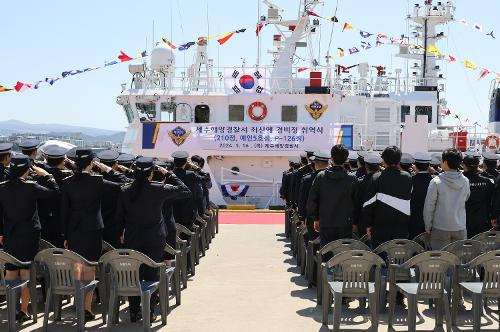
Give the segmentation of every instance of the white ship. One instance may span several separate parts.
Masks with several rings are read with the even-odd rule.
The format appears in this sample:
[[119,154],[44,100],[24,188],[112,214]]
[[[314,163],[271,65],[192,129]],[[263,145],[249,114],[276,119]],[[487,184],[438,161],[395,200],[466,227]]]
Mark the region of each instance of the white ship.
[[[423,45],[423,50],[410,49],[408,42],[398,45],[398,56],[408,60],[411,68],[408,78],[400,68],[389,74],[384,67],[363,62],[349,69],[335,64],[328,57],[313,65],[311,37],[322,23],[318,18],[308,15],[321,1],[301,0],[301,10],[297,18],[285,20],[283,10],[266,0],[267,15],[261,16],[259,24],[276,26],[278,33],[273,36],[272,63],[268,66],[259,64],[249,66],[244,62],[232,67],[216,67],[207,50],[206,40],[198,40],[193,63],[187,68],[176,66],[176,52],[166,44],[159,44],[152,50],[149,63],[128,66],[133,78],[128,89],[125,83],[116,103],[122,106],[129,123],[123,146],[123,152],[168,159],[174,150],[185,150],[207,159],[206,170],[211,173],[214,185],[211,191],[211,200],[218,204],[250,204],[260,208],[283,204],[278,195],[282,171],[288,167],[288,157],[297,155],[307,147],[328,151],[335,143],[343,143],[352,150],[379,150],[389,145],[399,145],[405,152],[428,151],[440,151],[453,145],[466,149],[483,140],[477,135],[467,135],[467,128],[458,128],[441,125],[441,109],[446,109],[444,77],[440,73],[439,61],[443,58],[427,52],[427,47],[446,37],[438,27],[452,20],[455,9],[454,1],[434,4],[430,1],[415,6],[412,14],[407,17],[413,33],[412,44]],[[300,73],[294,65],[296,51],[304,47],[309,50],[311,67],[306,71]],[[243,190],[247,193],[233,200]]]

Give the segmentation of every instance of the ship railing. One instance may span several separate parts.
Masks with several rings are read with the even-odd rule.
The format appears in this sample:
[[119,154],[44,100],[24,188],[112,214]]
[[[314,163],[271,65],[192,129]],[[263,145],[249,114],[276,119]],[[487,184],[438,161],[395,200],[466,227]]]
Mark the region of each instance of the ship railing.
[[[269,208],[269,206],[274,205],[280,200],[279,193],[279,188],[282,182],[275,179],[270,180],[257,177],[253,175],[247,174],[237,170],[221,167],[220,172],[220,185],[237,184],[241,184],[252,185],[250,189],[261,188],[271,188],[271,195],[245,195],[243,198],[245,205],[250,198],[261,198],[265,200],[265,208]],[[234,176],[240,176],[244,179],[234,178]],[[232,175],[228,179],[228,174]]]
[[[132,87],[138,89],[159,89],[173,91],[181,91],[185,93],[196,92],[204,94],[213,93],[227,93],[229,86],[227,80],[234,80],[232,76],[226,77],[225,73],[229,73],[235,70],[246,73],[252,73],[256,71],[256,67],[221,67],[213,68],[214,75],[194,77],[189,67],[176,67],[169,76],[162,72],[148,69],[148,74],[143,77],[139,76],[134,77]],[[435,86],[439,78],[425,78],[390,76],[379,76],[374,72],[369,76],[364,78],[353,75],[348,76],[344,74],[339,76],[332,70],[322,67],[314,70],[322,73],[321,86],[329,88],[331,94],[336,92],[345,95],[381,96],[391,93],[397,94],[414,91],[415,86],[429,85]],[[298,68],[293,67],[291,76],[284,77],[271,75],[273,66],[260,66],[259,71],[265,89],[273,94],[305,94],[305,87],[310,85],[309,78],[306,71],[298,74]]]

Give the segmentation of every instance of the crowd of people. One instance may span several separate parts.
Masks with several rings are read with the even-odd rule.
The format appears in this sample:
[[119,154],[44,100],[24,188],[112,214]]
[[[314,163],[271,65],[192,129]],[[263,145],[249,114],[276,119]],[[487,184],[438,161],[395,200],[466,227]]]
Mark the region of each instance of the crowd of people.
[[[14,154],[10,143],[0,143],[0,244],[5,252],[24,262],[33,260],[38,251],[40,238],[46,240],[56,247],[70,249],[90,261],[97,261],[101,255],[103,240],[115,248],[133,249],[145,254],[155,261],[171,265],[174,258],[164,252],[165,244],[176,248],[176,222],[192,230],[198,216],[206,215],[209,207],[209,189],[212,185],[210,175],[203,171],[204,158],[194,155],[190,157],[187,152],[177,151],[172,154],[172,160],[164,161],[153,158],[123,154],[110,150],[102,151],[95,155],[90,149],[65,149],[56,145],[44,147],[43,151],[39,151],[40,142],[28,140],[18,144],[23,153]],[[30,300],[28,289],[23,289],[21,296],[21,306],[16,319],[22,323],[30,319],[28,308]],[[9,264],[6,268],[6,280],[29,280],[29,271]],[[129,297],[130,318],[133,323],[141,318],[140,297]],[[95,267],[75,267],[75,279],[92,281],[95,277]],[[92,309],[92,291],[85,298],[85,320],[96,319]],[[141,271],[143,280],[156,280],[157,276],[154,269],[144,267]],[[157,298],[153,296],[151,300],[151,323],[156,319],[154,312]]]
[[391,239],[412,239],[425,231],[429,236],[432,249],[439,250],[451,242],[468,238],[497,226],[497,220],[500,213],[500,198],[498,162],[499,156],[493,153],[462,152],[451,148],[439,154],[417,153],[413,156],[402,152],[397,146],[388,146],[382,153],[365,151],[351,152],[343,145],[334,145],[329,153],[308,149],[297,158],[290,158],[290,168],[284,172],[280,194],[286,201],[289,211],[297,215],[303,226],[307,228],[306,243],[319,237],[321,247],[337,239],[351,238],[353,234],[361,238],[365,234],[373,248]]

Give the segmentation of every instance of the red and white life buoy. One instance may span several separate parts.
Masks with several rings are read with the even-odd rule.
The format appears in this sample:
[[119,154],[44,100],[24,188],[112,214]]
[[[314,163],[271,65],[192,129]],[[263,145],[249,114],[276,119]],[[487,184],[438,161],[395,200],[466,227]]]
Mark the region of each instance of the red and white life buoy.
[[497,150],[499,148],[500,144],[500,138],[496,135],[489,135],[485,140],[484,145],[485,145],[487,149],[493,150]]
[[[260,102],[253,102],[248,108],[248,114],[253,121],[261,121],[267,116],[268,112],[267,107],[264,103]],[[261,109],[261,113],[257,115],[254,113],[254,109],[256,108],[260,108]]]

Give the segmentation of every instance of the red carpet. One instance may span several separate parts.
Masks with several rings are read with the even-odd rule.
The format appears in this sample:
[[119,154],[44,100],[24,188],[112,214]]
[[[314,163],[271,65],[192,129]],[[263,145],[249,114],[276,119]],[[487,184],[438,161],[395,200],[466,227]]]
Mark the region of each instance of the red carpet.
[[222,224],[284,224],[284,213],[262,213],[240,212],[219,212],[219,223]]

